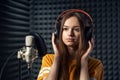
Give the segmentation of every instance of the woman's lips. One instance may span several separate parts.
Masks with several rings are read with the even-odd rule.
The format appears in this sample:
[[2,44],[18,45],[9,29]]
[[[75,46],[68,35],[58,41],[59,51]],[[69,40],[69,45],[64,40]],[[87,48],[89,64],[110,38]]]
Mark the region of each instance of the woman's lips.
[[72,42],[76,39],[72,38],[67,38],[67,39],[68,42]]

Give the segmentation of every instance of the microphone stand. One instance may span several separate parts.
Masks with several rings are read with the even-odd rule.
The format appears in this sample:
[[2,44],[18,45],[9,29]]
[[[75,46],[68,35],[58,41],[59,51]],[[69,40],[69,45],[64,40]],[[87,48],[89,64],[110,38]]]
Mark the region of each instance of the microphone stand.
[[[28,68],[28,70],[29,80],[32,80],[32,65],[34,61],[34,60],[38,58],[38,56],[34,56],[36,57],[32,58],[32,62],[31,60],[28,64],[27,62]],[[37,53],[38,53],[38,52],[37,51]]]
[[31,78],[32,74],[32,68],[31,67],[29,68],[28,69],[29,80],[32,80],[32,76]]
[[22,80],[22,74],[21,76],[22,72],[22,68],[21,70],[22,67],[21,63],[21,59],[17,59],[19,60],[19,80]]

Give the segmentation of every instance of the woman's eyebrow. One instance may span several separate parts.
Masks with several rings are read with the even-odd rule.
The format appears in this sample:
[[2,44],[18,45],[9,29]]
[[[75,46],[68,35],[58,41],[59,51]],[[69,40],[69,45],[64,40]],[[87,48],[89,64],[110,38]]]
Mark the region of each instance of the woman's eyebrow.
[[62,27],[70,27],[66,25],[65,25]]
[[[81,26],[74,26],[75,28],[79,28]],[[64,25],[63,27],[70,27],[68,26]]]
[[[63,28],[69,28],[71,26],[63,25]],[[74,28],[80,28],[80,25],[75,25]]]

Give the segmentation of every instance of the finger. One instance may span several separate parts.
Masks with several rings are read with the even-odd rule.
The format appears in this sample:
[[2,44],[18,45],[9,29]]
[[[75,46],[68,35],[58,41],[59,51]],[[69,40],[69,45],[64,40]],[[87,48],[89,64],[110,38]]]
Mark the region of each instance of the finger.
[[52,33],[52,44],[54,41],[54,37],[55,39],[54,34],[54,33]]
[[52,41],[53,49],[55,46],[55,36],[53,32],[52,34]]
[[52,33],[52,44],[56,44],[56,40],[55,35],[56,34]]
[[58,50],[58,47],[56,43],[55,35],[56,34],[52,33],[52,44],[54,52],[54,53],[58,53],[57,48]]
[[86,57],[90,54],[92,49],[92,45],[90,41],[87,43],[89,44],[89,48],[87,50],[85,54]]

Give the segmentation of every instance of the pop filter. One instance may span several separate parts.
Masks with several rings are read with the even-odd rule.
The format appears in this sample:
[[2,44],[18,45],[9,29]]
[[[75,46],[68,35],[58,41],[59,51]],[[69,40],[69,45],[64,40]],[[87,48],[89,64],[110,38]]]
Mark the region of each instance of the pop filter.
[[41,33],[35,32],[31,32],[30,35],[33,35],[35,38],[35,44],[37,48],[38,52],[38,56],[41,57],[43,57],[47,52],[47,48],[45,42],[43,38],[40,34]]

